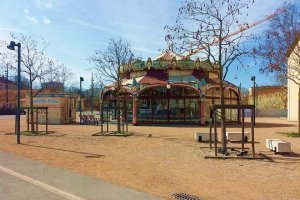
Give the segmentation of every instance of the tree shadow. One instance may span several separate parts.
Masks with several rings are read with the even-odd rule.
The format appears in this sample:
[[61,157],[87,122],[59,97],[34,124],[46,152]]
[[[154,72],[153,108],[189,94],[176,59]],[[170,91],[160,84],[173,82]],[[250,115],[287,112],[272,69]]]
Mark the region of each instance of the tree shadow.
[[300,163],[300,154],[294,152],[284,153],[277,153],[270,151],[259,152],[260,155],[266,158],[271,162],[278,163]]
[[[25,131],[21,131],[20,134],[22,136],[44,136],[56,133],[58,131],[46,131],[48,132],[44,131],[39,131],[34,133]],[[8,132],[8,133],[3,134],[5,135],[16,135],[16,133],[12,132]]]
[[[256,128],[266,128],[283,127],[293,127],[295,126],[291,124],[279,123],[275,123],[259,122],[255,122],[257,123],[253,126]],[[242,126],[242,124],[238,124],[239,123],[235,124],[227,124],[227,127],[232,128],[241,128]],[[251,123],[249,122],[245,122],[245,128],[247,128],[251,127]]]
[[55,148],[51,147],[47,147],[38,145],[27,144],[21,143],[21,145],[29,146],[39,148],[41,148],[55,150],[59,151],[68,152],[74,153],[81,154],[85,155],[85,158],[98,158],[104,156],[106,155],[104,155],[91,153],[79,151],[70,150],[62,149]]

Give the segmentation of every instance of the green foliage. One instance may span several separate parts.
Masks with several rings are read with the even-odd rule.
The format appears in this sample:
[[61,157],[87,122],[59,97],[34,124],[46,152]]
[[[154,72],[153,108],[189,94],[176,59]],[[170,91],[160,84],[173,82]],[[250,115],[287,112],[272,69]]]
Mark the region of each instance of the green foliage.
[[284,133],[289,137],[300,137],[300,133],[290,132],[292,133]]
[[38,136],[45,135],[48,134],[44,131],[33,132],[29,131],[30,132],[26,131],[23,131],[19,134],[26,136]]

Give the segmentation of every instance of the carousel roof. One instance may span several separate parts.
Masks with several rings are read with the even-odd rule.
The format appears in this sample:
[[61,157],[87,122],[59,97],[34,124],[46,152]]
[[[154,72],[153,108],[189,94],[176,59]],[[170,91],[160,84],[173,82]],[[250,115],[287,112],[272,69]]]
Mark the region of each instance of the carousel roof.
[[155,58],[154,60],[159,60],[170,61],[175,58],[177,60],[181,60],[185,57],[172,51],[169,50],[165,52]]
[[167,51],[152,60],[153,59],[149,58],[146,60],[148,61],[138,60],[132,63],[130,63],[124,66],[122,66],[121,71],[123,72],[127,72],[146,71],[152,69],[156,69],[163,70],[170,69],[189,70],[202,69],[208,71],[213,71],[214,69],[212,66],[211,62],[208,60],[201,60],[198,58],[194,60],[189,59],[191,58],[185,57],[172,51]]
[[134,78],[132,79],[128,79],[123,81],[122,85],[132,85],[135,78],[135,80],[138,84],[148,84],[152,85],[157,84],[167,84],[168,81],[162,80],[152,77],[147,76],[143,76],[141,77]]

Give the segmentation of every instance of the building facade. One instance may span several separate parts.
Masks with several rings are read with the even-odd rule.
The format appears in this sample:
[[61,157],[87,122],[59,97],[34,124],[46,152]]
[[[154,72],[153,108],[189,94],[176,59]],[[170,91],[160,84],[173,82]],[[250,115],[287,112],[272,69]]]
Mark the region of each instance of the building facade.
[[[121,71],[122,75],[121,107],[126,108],[128,120],[132,121],[133,125],[146,124],[200,124],[204,125],[210,118],[210,105],[216,104],[220,104],[220,92],[218,78],[218,72],[212,68],[208,61],[193,60],[189,59],[170,51],[167,51],[151,61],[150,57],[147,61],[140,61],[124,66]],[[116,90],[114,85],[106,86],[103,96],[103,107],[109,109],[113,114],[116,106]],[[237,87],[227,81],[225,84],[225,104],[240,104],[240,93]],[[240,118],[237,110],[226,110],[226,117],[227,121],[236,121]]]
[[16,84],[12,81],[11,81],[6,78],[2,76],[0,78],[0,107],[13,107],[16,105],[17,97],[16,99],[17,89]]
[[[36,108],[43,108],[47,107],[48,109],[48,124],[60,124],[75,123],[76,121],[76,103],[77,95],[57,94],[37,94],[33,99],[33,107]],[[38,111],[38,122],[41,123],[45,123],[46,121],[46,110],[40,109]],[[23,106],[25,110],[29,107],[30,103],[30,99],[27,95],[25,107]],[[33,116],[36,117],[36,114]],[[33,120],[36,121],[36,119]]]
[[[258,86],[260,87],[255,87],[255,101],[256,113],[256,117],[287,117],[287,87],[285,86]],[[254,92],[253,87],[249,89],[248,104],[253,104],[254,98]]]
[[300,72],[300,43],[299,36],[295,41],[288,53],[289,58],[288,59],[288,76],[290,77],[288,80],[287,87],[288,93],[287,97],[288,111],[288,121],[298,121],[299,103],[298,104],[299,98],[300,76],[299,72]]

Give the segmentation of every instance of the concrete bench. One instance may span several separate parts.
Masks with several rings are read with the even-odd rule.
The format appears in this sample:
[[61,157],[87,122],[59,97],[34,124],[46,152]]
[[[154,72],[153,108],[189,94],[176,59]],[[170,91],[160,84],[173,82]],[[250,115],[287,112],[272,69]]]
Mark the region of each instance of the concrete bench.
[[279,139],[266,139],[266,148],[270,149],[271,150],[276,152],[277,153],[284,153],[291,152],[291,143],[289,142],[283,141]]
[[[242,141],[242,132],[235,132],[229,131],[227,132],[226,133],[226,137],[228,141]],[[250,139],[250,133],[248,132],[244,132],[244,142],[248,142]]]
[[[209,133],[199,132],[196,131],[195,134],[195,140],[200,142],[209,141]],[[211,136],[211,141],[214,141],[214,133],[212,133]]]

